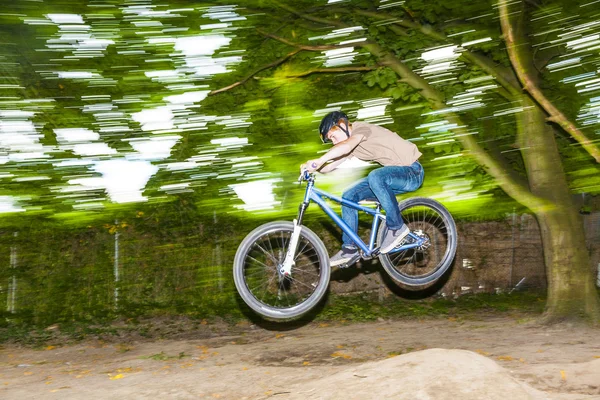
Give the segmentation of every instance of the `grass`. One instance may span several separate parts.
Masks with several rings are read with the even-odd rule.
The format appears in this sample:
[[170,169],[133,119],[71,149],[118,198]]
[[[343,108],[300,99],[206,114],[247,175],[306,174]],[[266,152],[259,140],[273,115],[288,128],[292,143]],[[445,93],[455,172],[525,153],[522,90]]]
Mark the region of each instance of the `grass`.
[[[42,327],[24,323],[5,323],[0,329],[0,343],[17,343],[36,348],[40,348],[52,344],[71,343],[89,339],[96,340],[105,340],[118,343],[141,339],[153,340],[167,338],[180,338],[191,337],[202,333],[224,335],[231,330],[239,329],[240,324],[248,326],[248,317],[256,323],[256,316],[252,314],[243,315],[237,307],[232,313],[224,309],[219,317],[201,317],[195,313],[183,315],[175,312],[163,312],[143,318],[117,318],[94,323],[87,321],[74,321],[55,324],[49,327]],[[534,292],[515,292],[511,294],[475,294],[462,296],[456,299],[430,298],[419,300],[409,300],[394,296],[389,296],[382,301],[374,294],[343,295],[330,295],[327,301],[312,314],[305,317],[303,322],[325,322],[330,321],[359,322],[375,321],[379,319],[428,318],[450,317],[467,318],[484,313],[498,314],[512,312],[533,315],[542,315],[545,303],[545,295]],[[128,351],[121,348],[116,351]]]
[[379,302],[376,296],[371,294],[365,294],[354,296],[335,296],[331,298],[326,306],[319,313],[316,318],[320,320],[370,321],[380,319],[397,318],[450,317],[465,317],[478,313],[487,312],[491,313],[516,312],[539,314],[543,312],[545,304],[545,295],[533,292],[516,292],[512,294],[475,294],[462,296],[456,299],[432,298],[421,300],[408,300],[393,296],[387,298],[383,302]]

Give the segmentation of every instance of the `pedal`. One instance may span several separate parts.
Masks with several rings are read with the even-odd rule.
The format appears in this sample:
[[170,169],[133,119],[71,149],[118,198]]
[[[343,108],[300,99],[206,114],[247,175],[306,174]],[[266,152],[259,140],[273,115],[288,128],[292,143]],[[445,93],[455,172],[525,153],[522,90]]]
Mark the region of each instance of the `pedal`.
[[347,268],[351,266],[355,263],[361,258],[359,254],[357,254],[346,263],[339,265],[338,267],[342,269]]

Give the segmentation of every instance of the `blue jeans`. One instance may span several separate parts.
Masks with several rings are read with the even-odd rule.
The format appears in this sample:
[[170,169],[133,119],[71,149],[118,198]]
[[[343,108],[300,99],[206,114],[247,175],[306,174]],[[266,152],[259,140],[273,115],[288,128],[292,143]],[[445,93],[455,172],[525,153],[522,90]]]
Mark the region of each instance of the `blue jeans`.
[[[413,191],[419,188],[422,184],[424,176],[423,166],[416,160],[411,166],[387,166],[375,169],[369,173],[367,177],[359,181],[344,192],[342,198],[350,201],[357,202],[364,200],[378,200],[382,207],[386,213],[386,224],[389,229],[395,230],[401,228],[404,223],[400,214],[396,194],[400,194]],[[346,206],[342,206],[342,219],[354,232],[358,232],[358,210]],[[351,238],[344,233],[342,239],[344,247],[356,247]]]

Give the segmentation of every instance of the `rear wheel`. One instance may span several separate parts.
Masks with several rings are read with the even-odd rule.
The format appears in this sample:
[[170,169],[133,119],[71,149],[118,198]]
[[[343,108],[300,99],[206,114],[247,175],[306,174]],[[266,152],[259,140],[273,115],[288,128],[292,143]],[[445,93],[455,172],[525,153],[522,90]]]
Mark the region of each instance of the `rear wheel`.
[[[399,204],[400,211],[403,219],[413,234],[423,239],[423,243],[420,247],[404,250],[397,248],[386,254],[380,254],[379,259],[383,267],[392,279],[407,286],[421,286],[430,284],[438,280],[449,268],[454,258],[457,245],[457,234],[455,222],[450,214],[443,205],[434,200],[426,198],[412,198],[404,201]],[[381,243],[386,232],[387,226],[383,223],[378,232],[378,243]],[[414,239],[410,238],[405,239],[405,243],[409,242]]]
[[234,261],[234,281],[238,292],[246,304],[253,310],[265,318],[282,320],[297,318],[312,309],[322,298],[327,290],[330,274],[329,258],[325,246],[317,235],[306,227],[302,227],[292,270],[290,276],[283,276],[279,271],[284,261],[294,227],[293,222],[279,221],[265,224],[257,228],[246,236],[239,246]]

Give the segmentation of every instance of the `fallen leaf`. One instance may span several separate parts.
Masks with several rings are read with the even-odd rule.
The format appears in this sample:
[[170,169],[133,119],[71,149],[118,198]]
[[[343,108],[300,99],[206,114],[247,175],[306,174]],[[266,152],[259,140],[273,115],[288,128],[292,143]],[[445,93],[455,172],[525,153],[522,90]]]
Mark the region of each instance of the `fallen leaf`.
[[338,349],[342,349],[346,346],[342,345],[337,345],[336,348]]
[[208,353],[208,347],[204,345],[195,346],[199,349],[202,350],[203,353]]
[[45,350],[52,350],[56,348],[55,346],[50,345],[46,347]]
[[306,361],[304,361],[303,364],[305,366],[310,365],[310,362]]
[[511,356],[500,356],[496,359],[506,361],[512,361],[513,359],[513,357]]
[[277,339],[281,338],[285,336],[284,334],[276,334],[275,338]]
[[479,354],[486,356],[490,355],[490,353],[479,349],[478,349],[475,351]]
[[339,352],[335,352],[331,354],[331,357],[338,358],[350,359],[353,357],[349,355]]
[[561,379],[564,381],[566,381],[566,374],[564,370],[562,370],[560,371],[561,377]]
[[114,376],[112,376],[108,379],[112,380],[115,380],[124,378],[124,375],[122,374],[118,374]]

